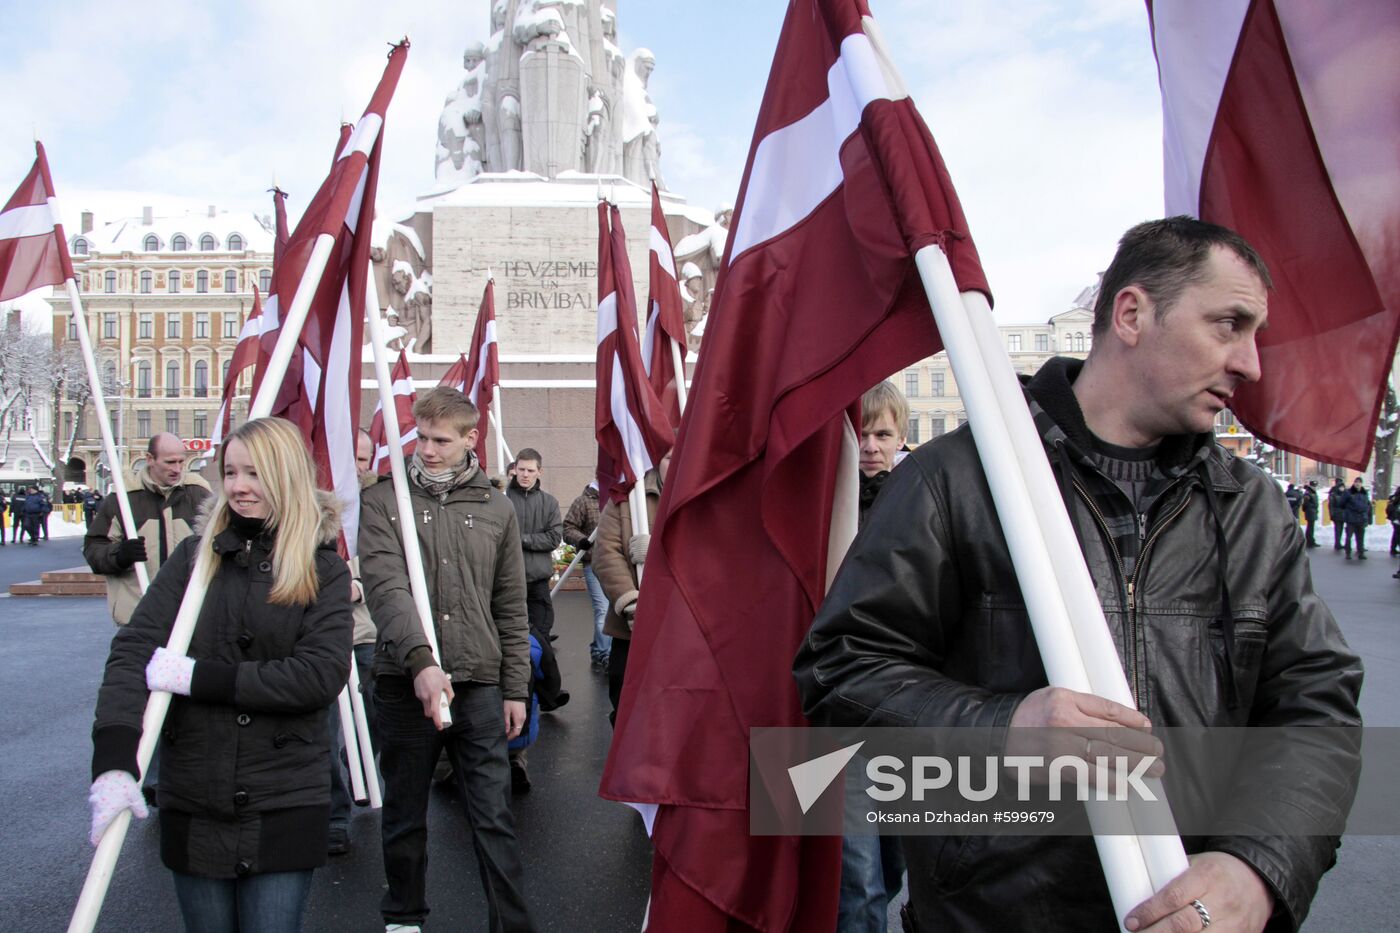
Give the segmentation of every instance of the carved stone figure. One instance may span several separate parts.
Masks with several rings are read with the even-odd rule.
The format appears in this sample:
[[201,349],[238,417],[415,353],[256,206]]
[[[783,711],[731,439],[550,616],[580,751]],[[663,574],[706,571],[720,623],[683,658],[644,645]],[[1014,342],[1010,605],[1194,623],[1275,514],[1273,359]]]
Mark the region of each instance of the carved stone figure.
[[482,130],[481,90],[486,52],[481,43],[474,43],[464,50],[463,65],[466,73],[459,87],[446,98],[439,122],[435,167],[435,179],[444,186],[464,183],[483,170],[485,162],[484,134]]
[[659,141],[646,138],[656,133],[657,112],[647,88],[650,75],[655,67],[655,56],[647,49],[643,48],[634,53],[630,60],[631,64],[624,76],[622,114],[623,174],[627,179],[648,188],[653,178],[647,171],[647,147],[653,146],[655,156],[659,158]]
[[522,123],[520,101],[516,97],[508,95],[502,99],[499,110],[501,163],[499,171],[521,170],[523,166],[522,156],[523,152]]

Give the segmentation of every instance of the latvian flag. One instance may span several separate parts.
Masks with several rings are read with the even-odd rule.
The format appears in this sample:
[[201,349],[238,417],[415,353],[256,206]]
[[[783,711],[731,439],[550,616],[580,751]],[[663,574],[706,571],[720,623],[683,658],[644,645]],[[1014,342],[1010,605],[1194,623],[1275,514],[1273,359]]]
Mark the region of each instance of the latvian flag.
[[494,305],[494,279],[488,279],[472,336],[470,356],[466,360],[465,387],[461,389],[478,409],[479,416],[476,452],[481,469],[487,469],[487,428],[490,423],[490,411],[500,380],[497,332]]
[[645,330],[642,338],[641,355],[652,386],[662,403],[664,411],[673,425],[679,426],[681,416],[675,361],[672,346],[678,348],[683,370],[687,349],[682,301],[668,229],[662,208],[657,187],[653,182],[651,222],[649,234],[649,295]]
[[44,148],[36,141],[36,159],[32,168],[0,213],[0,302],[17,298],[46,285],[60,285],[74,276],[62,226],[59,220],[53,185]]
[[231,428],[232,410],[232,401],[236,394],[238,380],[245,369],[258,366],[261,348],[262,327],[264,319],[259,290],[255,284],[253,307],[241,330],[223,385],[221,405],[215,423],[211,439],[213,445],[218,446]]
[[[401,446],[405,460],[412,456],[416,445],[417,432],[413,409],[416,398],[411,370],[405,352],[401,352],[392,373],[392,390]],[[385,421],[382,397],[376,405],[371,421],[370,434],[375,450],[372,467],[380,476],[391,473],[390,438]]]
[[599,233],[599,302],[597,316],[597,347],[595,425],[599,447],[598,482],[602,502],[625,500],[631,487],[669,451],[673,442],[673,431],[649,382],[640,356],[635,299],[620,212],[605,201],[598,203]]
[[1233,407],[1242,422],[1264,440],[1319,460],[1361,469],[1368,463],[1400,329],[1400,36],[1400,2],[1385,0],[1307,3],[1272,0],[1148,0],[1163,101],[1166,213],[1189,214],[1235,229],[1257,248],[1272,272],[1268,327],[1258,334],[1262,381],[1238,387]]

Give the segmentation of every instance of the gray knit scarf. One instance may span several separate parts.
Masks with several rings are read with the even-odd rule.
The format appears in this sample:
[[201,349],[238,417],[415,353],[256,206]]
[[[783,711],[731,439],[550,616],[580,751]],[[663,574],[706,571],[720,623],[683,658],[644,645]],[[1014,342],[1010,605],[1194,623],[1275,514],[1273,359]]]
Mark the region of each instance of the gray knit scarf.
[[463,459],[458,465],[437,473],[428,471],[416,451],[408,464],[408,472],[413,481],[431,495],[441,497],[470,480],[477,473],[478,465],[474,452],[469,449]]

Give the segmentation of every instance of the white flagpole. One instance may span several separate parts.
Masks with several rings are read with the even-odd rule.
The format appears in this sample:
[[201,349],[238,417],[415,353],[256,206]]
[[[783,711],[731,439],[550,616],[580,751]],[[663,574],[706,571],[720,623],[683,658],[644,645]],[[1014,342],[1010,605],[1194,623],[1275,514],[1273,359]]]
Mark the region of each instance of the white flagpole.
[[[267,416],[270,412],[308,312],[335,243],[335,237],[323,234],[318,239],[309,258],[294,301],[279,331],[279,337],[259,392],[249,412],[249,420]],[[121,812],[106,829],[99,843],[68,929],[70,933],[90,933],[94,928],[132,817],[129,809]],[[207,549],[200,547],[191,575],[191,585],[186,591],[171,630],[166,649],[181,656],[186,654],[207,591],[200,583],[209,573],[211,560]],[[166,691],[153,691],[149,695],[142,722],[142,733],[137,753],[138,766],[143,776],[148,769],[172,696]],[[75,284],[69,279],[70,297],[76,290]],[[80,342],[84,341],[84,328],[79,326]]]
[[491,405],[488,414],[495,433],[498,462],[500,466],[500,472],[504,475],[506,464],[514,460],[514,455],[511,451],[504,437],[501,412],[501,388],[498,383],[495,387]]
[[687,404],[688,390],[686,384],[686,372],[678,342],[673,339],[667,338],[670,346],[676,381],[676,387],[679,410],[682,416]]
[[[644,477],[638,477],[634,482],[629,493],[629,500],[632,531],[632,537],[649,534],[649,517],[647,511],[646,495],[644,485]],[[643,569],[643,564],[636,564],[637,577],[639,590],[642,583]]]
[[[1053,548],[1046,538],[1013,436],[1015,426],[1001,409],[991,371],[996,367],[983,353],[945,254],[936,245],[923,248],[914,257],[963,397],[984,471],[998,505],[997,511],[1028,606],[1031,624],[1050,684],[1084,693],[1095,693],[1089,665],[1100,658],[1085,655],[1057,574],[1053,551],[1080,554],[1077,538],[1057,542]],[[1139,837],[1095,832],[1095,841],[1119,921],[1156,891]],[[1110,815],[1127,806],[1121,802],[1088,800],[1085,805],[1092,827],[1099,828]],[[1037,444],[1034,462],[1046,463],[1036,434]],[[1052,503],[1062,503],[1057,490]]]
[[[112,476],[124,533],[127,539],[134,540],[139,534],[130,503],[125,481],[126,470],[120,462],[102,387],[79,293],[74,278],[68,278],[65,283],[75,325],[75,329],[86,369],[108,466]],[[137,562],[133,567],[142,594],[149,587],[149,576],[144,562]]]
[[[342,736],[347,758],[347,768],[350,777],[352,796],[355,801],[367,800],[362,761],[353,709],[347,684],[338,695],[337,700]],[[351,671],[355,669],[355,662],[352,655],[351,662]],[[333,766],[338,766],[338,762],[333,762]]]
[[[428,589],[410,496],[396,403],[392,393],[392,380],[387,359],[384,328],[372,268],[368,277],[367,324],[382,408],[382,413],[390,457],[391,472],[411,591],[428,646],[435,660],[440,663],[442,657],[433,621]],[[444,729],[451,723],[450,704],[445,693],[439,695],[439,712]]]
[[359,740],[358,745],[371,809],[382,809],[382,798],[366,712],[361,691],[362,683],[358,673],[358,666],[352,657],[349,686],[351,703]]
[[[580,563],[585,553],[583,549],[576,549],[575,556],[552,589],[550,595],[552,600],[572,573]],[[593,531],[587,539],[591,542],[596,542],[597,528],[596,525]]]

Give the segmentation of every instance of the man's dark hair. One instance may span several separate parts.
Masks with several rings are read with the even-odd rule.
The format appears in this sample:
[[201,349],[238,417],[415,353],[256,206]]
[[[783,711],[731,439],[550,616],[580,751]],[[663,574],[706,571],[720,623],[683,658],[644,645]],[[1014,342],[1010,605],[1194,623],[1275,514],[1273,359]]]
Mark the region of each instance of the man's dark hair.
[[542,468],[543,462],[541,454],[536,450],[532,448],[525,448],[517,452],[515,460],[512,465],[517,464],[521,461],[531,461],[535,463],[537,468]]
[[1115,297],[1123,288],[1133,285],[1141,287],[1155,302],[1155,319],[1161,321],[1187,287],[1204,281],[1207,275],[1207,265],[1212,249],[1218,246],[1228,249],[1252,268],[1267,290],[1272,288],[1271,276],[1261,257],[1245,239],[1230,229],[1183,215],[1141,223],[1128,230],[1119,241],[1118,249],[1108,269],[1103,275],[1095,307],[1091,333],[1096,338],[1106,333],[1111,323]]

